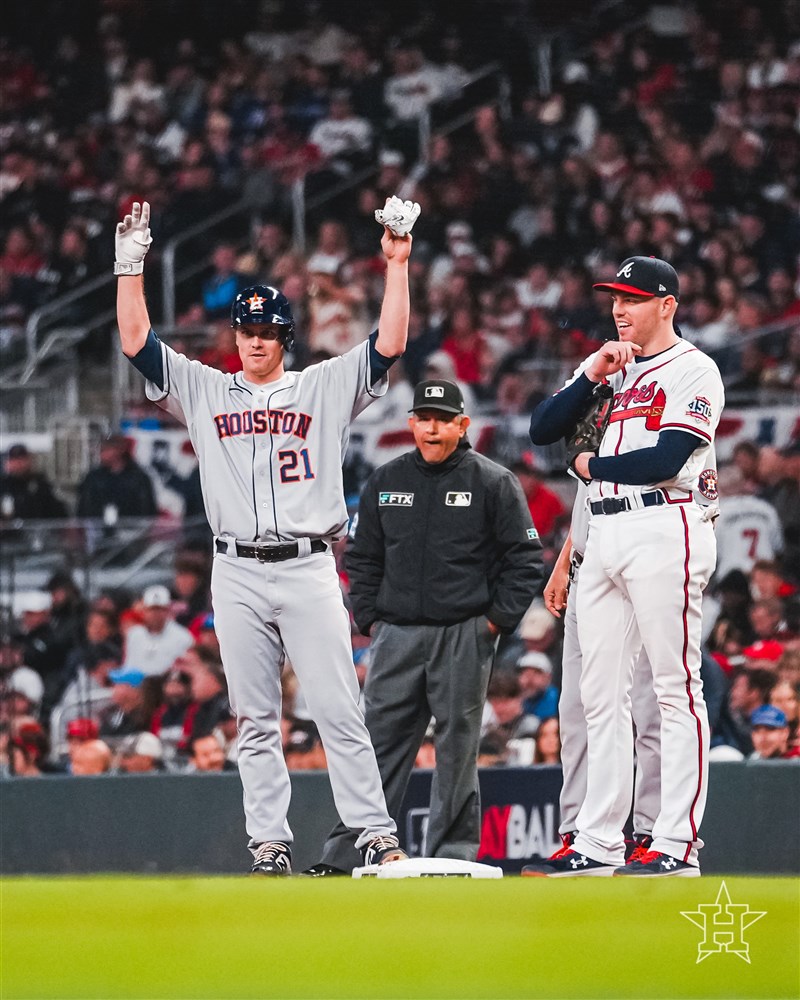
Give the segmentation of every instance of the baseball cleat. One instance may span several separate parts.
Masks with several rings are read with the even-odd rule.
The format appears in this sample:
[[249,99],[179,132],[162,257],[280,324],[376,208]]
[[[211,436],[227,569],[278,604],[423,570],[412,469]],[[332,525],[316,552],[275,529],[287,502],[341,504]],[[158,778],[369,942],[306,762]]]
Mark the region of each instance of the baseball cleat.
[[323,862],[320,862],[308,868],[301,873],[302,876],[317,877],[332,877],[347,876],[348,873],[336,867]]
[[700,877],[699,867],[683,862],[662,852],[646,851],[636,861],[632,857],[624,867],[618,868],[612,873],[617,876],[664,877],[672,876],[683,877]]
[[632,862],[641,860],[643,856],[650,851],[652,843],[652,836],[646,835],[637,835],[634,839],[630,850],[626,857],[626,865]]
[[362,854],[365,866],[374,865],[380,865],[400,860],[407,860],[407,854],[399,845],[398,837],[391,835],[380,835],[371,839],[362,850]]
[[557,851],[552,854],[548,860],[555,860],[570,852],[576,836],[577,835],[575,831],[571,831],[561,835],[561,846]]
[[544,877],[608,876],[614,875],[614,866],[594,860],[571,849],[559,851],[545,862],[523,866],[521,873],[523,876]]
[[254,856],[254,862],[251,868],[251,874],[271,876],[286,876],[291,875],[291,853],[289,845],[284,842],[265,842],[258,846]]

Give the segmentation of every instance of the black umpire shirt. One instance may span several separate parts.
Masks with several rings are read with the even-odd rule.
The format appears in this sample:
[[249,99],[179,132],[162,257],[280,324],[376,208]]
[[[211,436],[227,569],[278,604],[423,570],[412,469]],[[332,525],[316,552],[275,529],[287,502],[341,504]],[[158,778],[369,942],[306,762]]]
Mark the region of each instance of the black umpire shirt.
[[427,464],[417,449],[375,470],[365,483],[347,549],[345,563],[350,582],[350,595],[355,621],[364,635],[376,620],[403,625],[451,625],[484,614],[505,634],[514,630],[537,593],[544,573],[541,545],[519,482],[512,472],[473,451],[465,437],[450,457],[440,464]]

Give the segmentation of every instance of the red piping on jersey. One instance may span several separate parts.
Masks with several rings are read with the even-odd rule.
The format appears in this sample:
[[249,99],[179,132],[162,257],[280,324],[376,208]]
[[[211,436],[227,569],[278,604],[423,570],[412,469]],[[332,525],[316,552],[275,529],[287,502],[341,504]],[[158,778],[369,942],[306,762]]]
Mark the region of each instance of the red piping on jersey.
[[696,792],[689,813],[689,818],[692,834],[692,842],[688,842],[683,861],[687,862],[694,844],[697,839],[697,828],[694,817],[694,811],[702,789],[703,757],[702,734],[702,727],[701,722],[695,710],[693,694],[691,688],[692,678],[688,663],[688,645],[689,639],[688,628],[689,586],[689,568],[690,548],[688,524],[685,512],[681,508],[680,513],[684,528],[685,555],[684,570],[684,603],[682,616],[683,630],[683,642],[682,657],[683,665],[686,676],[686,690],[689,702],[689,709],[696,722],[698,745],[698,780]]
[[[640,380],[647,375],[653,372],[692,351],[696,351],[698,349],[693,347],[688,347],[687,349],[667,360],[659,364],[640,373],[636,378],[630,388],[635,388]],[[620,429],[620,436],[615,450],[613,455],[618,455],[622,440],[624,429],[624,421],[619,419]],[[614,494],[618,496],[619,486],[620,484],[614,482]],[[627,375],[627,366],[624,370],[623,383]],[[602,498],[602,484],[601,483],[600,492]],[[614,419],[612,414],[611,420]]]
[[701,437],[710,443],[712,439],[710,434],[707,433],[695,426],[678,423],[672,423],[662,425],[660,429],[669,428],[679,428],[684,429]]
[[644,377],[657,370],[661,367],[663,367],[680,357],[684,356],[685,354],[698,350],[694,347],[687,347],[687,350],[683,351],[682,352],[652,368],[647,369],[638,375],[631,387],[631,388],[635,388],[639,381]]
[[[689,503],[693,502],[693,495],[691,491],[682,491],[688,494],[683,498],[670,498],[669,491],[667,488],[662,488],[667,503],[672,505]],[[674,489],[682,489],[680,488],[671,488]]]

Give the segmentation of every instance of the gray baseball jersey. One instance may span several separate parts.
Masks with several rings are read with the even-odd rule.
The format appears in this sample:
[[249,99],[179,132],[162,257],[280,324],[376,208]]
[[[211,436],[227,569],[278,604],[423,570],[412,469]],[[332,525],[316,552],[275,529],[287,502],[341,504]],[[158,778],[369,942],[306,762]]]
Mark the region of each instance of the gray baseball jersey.
[[343,355],[298,372],[288,371],[280,379],[262,386],[249,385],[240,373],[230,375],[189,359],[161,343],[165,388],[146,382],[147,396],[185,423],[200,464],[202,489],[209,523],[214,534],[246,540],[281,541],[301,537],[337,539],[345,534],[348,518],[343,492],[342,464],[348,444],[351,420],[388,389],[386,375],[372,387],[369,383],[369,342],[365,341]]

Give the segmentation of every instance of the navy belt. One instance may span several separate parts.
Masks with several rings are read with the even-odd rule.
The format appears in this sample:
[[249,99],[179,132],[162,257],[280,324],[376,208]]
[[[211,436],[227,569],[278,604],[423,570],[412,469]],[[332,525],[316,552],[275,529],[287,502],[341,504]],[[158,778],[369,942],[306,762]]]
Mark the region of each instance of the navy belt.
[[[638,508],[631,504],[629,497],[620,498],[606,498],[590,503],[590,510],[593,515],[611,515]],[[658,490],[642,494],[642,505],[646,508],[664,505],[667,501],[662,491]]]
[[[241,558],[254,558],[263,563],[271,563],[285,561],[299,556],[299,542],[295,541],[291,542],[259,545],[235,541],[236,555]],[[312,553],[318,553],[326,551],[328,547],[326,543],[320,539],[313,539],[310,548]],[[224,539],[216,539],[216,551],[223,554],[228,554],[228,542]]]

